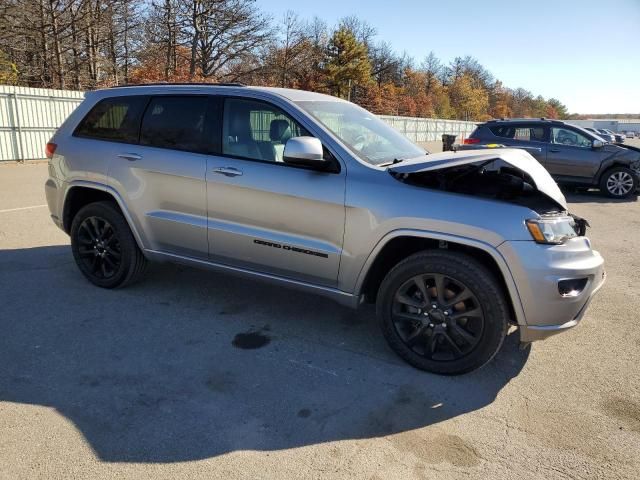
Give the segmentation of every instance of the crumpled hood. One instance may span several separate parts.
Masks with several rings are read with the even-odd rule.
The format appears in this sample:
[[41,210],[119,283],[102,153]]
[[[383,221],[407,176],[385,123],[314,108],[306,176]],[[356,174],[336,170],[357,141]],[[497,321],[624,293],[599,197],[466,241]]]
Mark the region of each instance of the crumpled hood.
[[537,160],[524,150],[509,148],[500,148],[488,150],[467,150],[455,152],[445,152],[406,160],[396,165],[388,166],[389,171],[400,174],[406,174],[431,171],[479,162],[484,162],[492,160],[501,161],[526,173],[532,180],[536,189],[554,201],[564,209],[567,210],[567,202],[559,187],[547,171]]

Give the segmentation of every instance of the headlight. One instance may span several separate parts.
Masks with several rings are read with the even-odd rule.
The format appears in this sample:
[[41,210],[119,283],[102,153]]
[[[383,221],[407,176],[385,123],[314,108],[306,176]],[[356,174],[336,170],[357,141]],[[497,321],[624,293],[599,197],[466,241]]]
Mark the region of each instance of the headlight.
[[534,240],[538,243],[547,244],[563,244],[566,240],[577,236],[574,219],[569,216],[562,216],[560,217],[545,217],[537,219],[532,219],[526,220],[527,227]]

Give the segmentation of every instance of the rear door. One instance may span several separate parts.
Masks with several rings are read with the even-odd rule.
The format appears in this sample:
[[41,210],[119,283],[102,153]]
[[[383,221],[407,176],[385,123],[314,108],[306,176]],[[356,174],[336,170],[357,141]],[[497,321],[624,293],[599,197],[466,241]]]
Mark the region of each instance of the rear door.
[[594,178],[606,154],[602,148],[598,149],[592,148],[592,139],[581,132],[566,126],[559,127],[553,126],[551,130],[550,144],[547,156],[547,168],[551,175],[559,179],[589,182]]
[[301,124],[281,108],[265,101],[245,98],[225,98],[224,103],[219,154],[209,157],[206,174],[210,257],[213,261],[303,281],[330,286],[336,286],[343,241],[345,216],[345,171],[342,167],[338,173],[321,172],[290,166],[282,161],[282,150],[290,137],[311,135]]
[[488,126],[492,133],[497,137],[499,142],[505,146],[523,149],[533,156],[544,166],[547,159],[547,150],[549,134],[549,130],[547,126],[542,124],[524,124],[500,124],[493,126]]
[[137,145],[122,145],[110,161],[109,173],[143,236],[148,249],[184,256],[208,258],[205,176],[208,148],[205,140],[209,134],[207,130],[207,117],[210,105],[207,96],[184,95],[151,96],[146,106],[139,130],[139,141]]

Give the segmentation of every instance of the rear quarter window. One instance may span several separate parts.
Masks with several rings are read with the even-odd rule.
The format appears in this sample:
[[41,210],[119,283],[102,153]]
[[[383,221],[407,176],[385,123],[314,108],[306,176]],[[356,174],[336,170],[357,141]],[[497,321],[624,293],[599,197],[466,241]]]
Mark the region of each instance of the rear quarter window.
[[519,125],[498,125],[489,127],[490,131],[497,137],[506,138],[522,141],[545,141],[545,132],[543,126]]
[[80,123],[74,132],[73,136],[130,143],[138,143],[138,134],[142,113],[148,100],[148,96],[125,96],[109,98],[102,100],[95,105]]

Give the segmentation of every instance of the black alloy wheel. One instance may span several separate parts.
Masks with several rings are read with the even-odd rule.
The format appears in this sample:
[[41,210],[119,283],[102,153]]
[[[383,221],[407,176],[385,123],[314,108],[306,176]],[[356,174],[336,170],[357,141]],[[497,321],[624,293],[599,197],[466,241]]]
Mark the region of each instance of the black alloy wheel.
[[414,367],[434,373],[450,375],[465,373],[481,367],[491,360],[499,350],[506,336],[510,318],[510,310],[501,284],[491,271],[466,253],[438,249],[419,252],[408,257],[395,266],[386,276],[379,289],[376,302],[376,310],[385,336],[391,348],[402,358]]
[[396,331],[406,346],[416,353],[434,361],[450,361],[459,359],[469,353],[476,347],[482,336],[485,320],[481,305],[471,290],[461,281],[437,273],[427,273],[414,276],[401,286],[395,295],[391,314]]
[[70,233],[72,251],[77,265],[85,277],[95,285],[105,288],[117,288],[131,283],[140,278],[146,267],[147,262],[135,240],[127,222],[115,203],[106,201],[90,203],[79,210],[73,220]]

